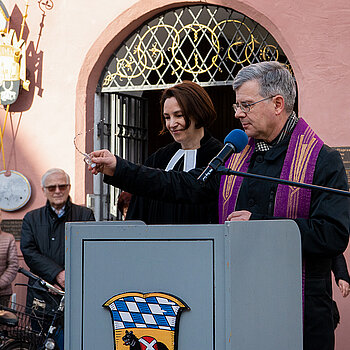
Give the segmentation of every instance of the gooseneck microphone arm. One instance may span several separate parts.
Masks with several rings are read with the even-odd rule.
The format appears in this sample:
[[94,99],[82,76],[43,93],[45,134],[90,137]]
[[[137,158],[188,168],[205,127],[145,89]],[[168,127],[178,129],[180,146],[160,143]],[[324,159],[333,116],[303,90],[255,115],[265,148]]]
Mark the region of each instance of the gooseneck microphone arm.
[[236,171],[228,169],[223,166],[219,166],[216,171],[217,174],[232,176],[230,175],[252,178],[267,181],[274,182],[285,185],[299,187],[308,189],[313,190],[317,190],[345,196],[350,197],[350,192],[348,191],[327,187],[297,182],[261,175]]
[[227,135],[224,141],[224,145],[220,152],[210,161],[208,165],[196,180],[200,181],[202,183],[206,182],[211,175],[216,172],[219,167],[222,166],[231,155],[233,153],[239,153],[244,149],[248,142],[248,137],[243,130],[238,129],[234,129]]
[[213,158],[207,167],[200,175],[197,179],[201,182],[206,182],[209,177],[215,172],[217,172],[217,171],[222,164],[224,164],[227,159],[231,154],[235,152],[236,149],[234,145],[229,143],[226,143],[222,150]]

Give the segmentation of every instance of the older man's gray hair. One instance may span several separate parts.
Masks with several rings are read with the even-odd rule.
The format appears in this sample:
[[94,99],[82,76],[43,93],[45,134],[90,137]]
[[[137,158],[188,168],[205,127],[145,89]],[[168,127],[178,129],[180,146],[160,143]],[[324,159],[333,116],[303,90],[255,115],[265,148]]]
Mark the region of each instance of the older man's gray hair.
[[283,96],[285,103],[285,109],[287,113],[292,113],[296,96],[296,86],[295,81],[288,69],[278,62],[272,61],[268,61],[249,65],[240,70],[234,80],[233,85],[233,89],[236,90],[247,81],[256,80],[260,83],[260,95],[264,98],[279,95]]
[[50,169],[46,172],[43,175],[41,179],[41,185],[44,189],[45,185],[46,179],[49,175],[56,173],[60,173],[66,176],[66,177],[67,184],[70,184],[70,178],[68,174],[63,170],[58,168],[54,168]]

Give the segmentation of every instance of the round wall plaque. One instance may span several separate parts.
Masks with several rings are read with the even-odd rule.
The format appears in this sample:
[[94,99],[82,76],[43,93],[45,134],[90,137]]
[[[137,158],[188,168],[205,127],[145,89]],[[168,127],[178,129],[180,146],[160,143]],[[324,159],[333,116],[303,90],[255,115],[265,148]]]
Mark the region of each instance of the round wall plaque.
[[14,211],[21,208],[27,203],[30,198],[31,194],[31,187],[29,182],[25,176],[18,172],[13,170],[4,170],[0,172],[0,209],[7,211]]

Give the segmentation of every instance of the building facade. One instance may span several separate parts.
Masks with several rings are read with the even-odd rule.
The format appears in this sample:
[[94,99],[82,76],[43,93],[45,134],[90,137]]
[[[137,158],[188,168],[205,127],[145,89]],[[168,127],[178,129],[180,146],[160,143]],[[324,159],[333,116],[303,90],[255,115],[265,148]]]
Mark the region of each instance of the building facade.
[[[1,105],[0,120],[3,130],[2,170],[12,170],[24,175],[30,185],[31,193],[25,205],[16,210],[7,211],[3,217],[14,230],[27,211],[43,205],[44,201],[40,186],[40,177],[50,167],[64,168],[72,176],[72,201],[93,206],[97,218],[113,220],[118,218],[115,204],[117,192],[103,185],[99,177],[93,178],[87,170],[83,154],[101,147],[106,147],[132,160],[141,162],[150,152],[168,140],[159,138],[160,122],[157,98],[161,89],[186,79],[197,81],[207,89],[217,107],[219,117],[212,130],[213,134],[222,139],[232,129],[237,127],[231,108],[234,98],[230,85],[235,74],[242,66],[264,60],[279,60],[294,73],[298,88],[297,110],[327,144],[340,149],[345,161],[349,162],[350,134],[349,112],[350,108],[349,88],[350,72],[350,40],[347,34],[350,29],[349,0],[325,1],[220,0],[206,1],[132,0],[127,2],[102,0],[98,2],[49,0],[45,1],[3,0],[10,18],[8,28],[14,30],[18,38],[22,37],[26,46],[26,78],[29,82],[28,92],[23,84],[19,91],[18,99],[7,109]],[[348,299],[342,300],[336,286],[333,291],[341,313],[341,321],[337,333],[337,350],[345,350],[350,339],[347,330],[350,325],[350,307]],[[345,252],[349,261],[350,253]]]

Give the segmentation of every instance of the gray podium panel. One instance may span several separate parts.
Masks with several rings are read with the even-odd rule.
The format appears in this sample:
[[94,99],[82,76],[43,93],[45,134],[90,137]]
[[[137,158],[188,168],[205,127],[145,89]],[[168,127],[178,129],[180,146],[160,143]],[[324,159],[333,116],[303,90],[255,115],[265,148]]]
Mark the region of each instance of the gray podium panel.
[[231,349],[249,350],[264,349],[302,349],[302,321],[301,260],[299,231],[294,232],[296,224],[292,221],[286,222],[277,221],[273,224],[257,221],[247,225],[241,222],[229,227],[228,244],[226,244],[226,254],[229,267],[226,294],[226,309],[230,312],[227,325],[227,337],[235,344]]
[[[65,348],[77,350],[115,349],[113,325],[110,310],[102,305],[115,296],[129,292],[151,293],[160,292],[175,296],[189,306],[190,310],[186,310],[181,314],[178,332],[177,348],[181,350],[204,349],[276,349],[283,345],[283,349],[301,349],[301,267],[299,231],[293,221],[255,222],[228,223],[224,225],[160,226],[147,226],[136,222],[122,223],[69,223],[66,227],[66,289],[67,293],[65,315]],[[117,350],[131,347],[119,344]]]

